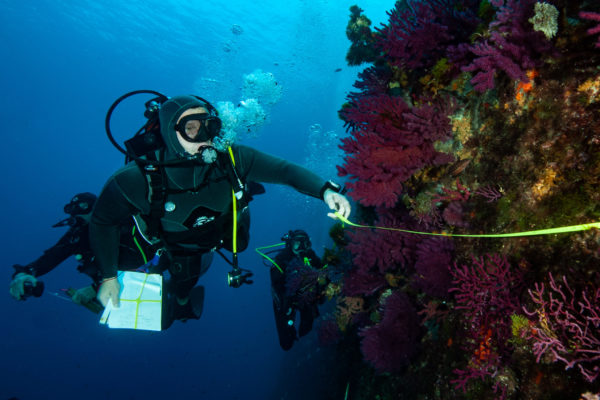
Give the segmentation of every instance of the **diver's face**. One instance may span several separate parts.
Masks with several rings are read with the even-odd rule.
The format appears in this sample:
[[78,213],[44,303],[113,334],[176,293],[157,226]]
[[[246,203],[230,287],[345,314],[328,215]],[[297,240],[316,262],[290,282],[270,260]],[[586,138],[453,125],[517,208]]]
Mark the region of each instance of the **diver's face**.
[[[177,131],[176,132],[177,138],[180,144],[187,154],[194,155],[198,153],[199,149],[205,146],[212,146],[212,139],[202,142],[190,142],[184,139],[182,135]],[[177,125],[185,117],[194,114],[208,114],[208,112],[205,108],[201,107],[197,107],[195,108],[191,108],[183,112],[177,121]]]

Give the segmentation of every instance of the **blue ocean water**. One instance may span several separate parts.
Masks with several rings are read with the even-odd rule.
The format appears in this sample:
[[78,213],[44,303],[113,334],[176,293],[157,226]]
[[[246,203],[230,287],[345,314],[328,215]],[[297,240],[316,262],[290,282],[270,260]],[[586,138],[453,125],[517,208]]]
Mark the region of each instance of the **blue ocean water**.
[[[241,255],[241,266],[254,270],[256,283],[236,290],[226,285],[226,265],[218,260],[202,279],[207,295],[202,320],[176,324],[166,332],[155,333],[111,330],[97,324],[97,316],[51,294],[65,287],[80,287],[88,283],[86,277],[76,273],[73,259],[43,278],[47,290],[42,298],[16,302],[7,294],[13,264],[30,262],[58,240],[65,231],[49,227],[63,217],[62,208],[74,193],[85,191],[99,192],[107,178],[123,164],[123,157],[111,146],[104,132],[104,116],[111,103],[123,93],[138,89],[153,89],[169,95],[193,93],[213,101],[240,101],[243,76],[257,69],[273,73],[283,88],[283,98],[269,109],[269,123],[253,138],[244,139],[245,144],[311,167],[327,178],[334,178],[334,162],[339,156],[336,145],[344,130],[336,114],[360,69],[347,67],[343,58],[350,43],[344,35],[351,1],[340,0],[188,1],[44,0],[28,1],[1,0],[0,5],[0,114],[3,144],[0,160],[3,181],[0,207],[3,222],[1,248],[4,295],[0,297],[3,314],[0,366],[0,398],[37,399],[287,399],[324,398],[336,367],[316,345],[314,332],[285,354],[279,347],[273,320],[268,271],[252,248],[277,242],[288,229],[307,229],[319,254],[328,243],[326,207],[318,201],[307,199],[286,188],[267,186],[267,194],[253,201],[250,250]],[[113,128],[119,141],[131,136],[143,122],[141,101],[131,100],[115,118]],[[393,1],[367,0],[359,4],[377,26],[386,19],[385,11],[393,6]],[[322,135],[314,135],[317,124]]]

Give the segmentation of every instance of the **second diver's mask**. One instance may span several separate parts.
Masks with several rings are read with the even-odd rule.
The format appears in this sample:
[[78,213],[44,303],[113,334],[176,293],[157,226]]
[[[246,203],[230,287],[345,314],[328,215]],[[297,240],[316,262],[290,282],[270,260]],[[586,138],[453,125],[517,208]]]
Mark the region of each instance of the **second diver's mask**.
[[282,238],[286,243],[286,247],[288,247],[295,255],[300,256],[304,255],[311,247],[310,239],[307,233],[301,230],[297,230],[295,231],[291,231]]
[[64,206],[64,212],[72,216],[83,215],[91,213],[94,204],[96,200],[96,196],[91,193],[81,193],[74,196],[69,203]]
[[76,226],[79,216],[90,214],[97,198],[94,194],[87,192],[83,193],[80,193],[74,196],[69,203],[64,206],[64,212],[70,215],[69,217],[60,221],[53,225],[53,227],[72,226]]

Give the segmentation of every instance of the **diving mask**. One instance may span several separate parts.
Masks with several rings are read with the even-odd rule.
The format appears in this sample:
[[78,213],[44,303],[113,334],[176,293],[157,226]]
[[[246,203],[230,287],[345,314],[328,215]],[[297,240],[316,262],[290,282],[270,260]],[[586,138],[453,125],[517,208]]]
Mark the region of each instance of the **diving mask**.
[[303,254],[311,248],[311,244],[310,239],[308,235],[305,231],[301,230],[296,230],[294,231],[290,231],[285,235],[281,239],[286,243],[286,245],[294,254],[298,255]]
[[96,200],[96,196],[94,194],[85,192],[87,193],[81,193],[74,196],[69,203],[64,206],[64,212],[73,216],[89,214],[92,210],[94,204]]
[[181,119],[175,126],[175,130],[179,132],[184,140],[193,143],[197,143],[206,142],[215,138],[220,132],[222,125],[220,118],[208,113],[198,113],[189,115]]
[[307,241],[302,239],[298,240],[293,240],[292,243],[292,251],[296,254],[301,254],[307,251],[310,247]]

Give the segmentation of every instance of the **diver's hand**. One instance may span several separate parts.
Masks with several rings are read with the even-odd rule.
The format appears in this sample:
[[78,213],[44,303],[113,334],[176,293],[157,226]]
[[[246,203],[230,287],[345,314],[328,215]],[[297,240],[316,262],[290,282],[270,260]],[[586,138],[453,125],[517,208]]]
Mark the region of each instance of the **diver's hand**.
[[93,287],[91,286],[84,287],[76,290],[71,298],[73,302],[79,305],[86,304],[95,298],[97,294]]
[[106,307],[110,298],[114,307],[119,307],[119,299],[120,285],[116,277],[103,280],[99,288],[97,298],[104,307]]
[[[331,210],[339,212],[343,217],[348,218],[351,212],[351,208],[350,204],[348,200],[345,196],[330,189],[327,189],[324,194],[323,198],[325,202]],[[334,213],[328,213],[327,215],[331,218],[335,219],[337,218]]]
[[30,282],[32,286],[36,286],[37,282],[36,278],[32,275],[20,272],[13,279],[10,284],[10,289],[9,289],[11,296],[17,300],[23,300],[23,296],[25,292],[24,290],[24,286],[26,282]]

